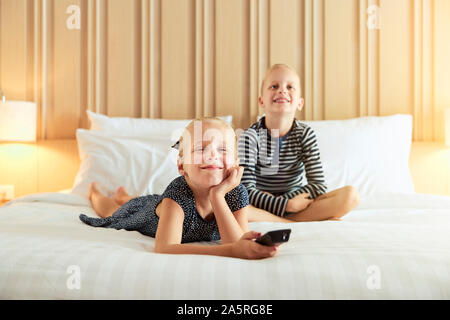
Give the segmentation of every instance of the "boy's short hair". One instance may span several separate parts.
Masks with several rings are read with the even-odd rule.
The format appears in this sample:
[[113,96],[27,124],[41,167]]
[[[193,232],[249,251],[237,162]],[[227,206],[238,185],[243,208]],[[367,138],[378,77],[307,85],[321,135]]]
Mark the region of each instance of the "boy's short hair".
[[274,70],[281,68],[285,68],[290,70],[295,73],[298,77],[300,83],[300,77],[295,69],[296,68],[294,68],[288,64],[282,63],[276,63],[278,64],[273,64],[266,72],[261,84],[261,96],[263,93],[264,83],[266,79],[270,72],[271,72]]

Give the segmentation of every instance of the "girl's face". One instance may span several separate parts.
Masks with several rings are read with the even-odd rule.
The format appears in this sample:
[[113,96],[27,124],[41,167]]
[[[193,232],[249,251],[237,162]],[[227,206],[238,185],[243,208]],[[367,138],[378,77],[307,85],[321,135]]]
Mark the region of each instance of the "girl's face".
[[183,136],[183,156],[178,165],[179,174],[184,175],[189,184],[194,188],[207,189],[221,183],[227,176],[227,170],[237,164],[235,148],[236,139],[233,130],[224,126],[225,125],[212,121],[196,121],[195,124],[186,130]]
[[298,75],[288,68],[276,68],[269,73],[262,85],[262,92],[259,98],[259,103],[266,113],[284,113],[295,114],[296,109],[300,111],[303,105],[303,100],[300,96],[300,83]]

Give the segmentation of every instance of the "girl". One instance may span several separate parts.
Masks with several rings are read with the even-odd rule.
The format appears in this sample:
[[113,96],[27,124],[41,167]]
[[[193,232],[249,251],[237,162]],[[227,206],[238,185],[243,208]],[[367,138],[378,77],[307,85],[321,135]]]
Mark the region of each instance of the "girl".
[[[263,246],[253,241],[260,233],[248,230],[247,210],[248,206],[248,195],[246,189],[240,182],[244,169],[238,166],[236,137],[232,128],[225,122],[216,118],[205,118],[192,121],[186,128],[178,143],[179,154],[177,164],[180,175],[170,183],[162,195],[150,195],[132,198],[120,206],[112,199],[105,197],[99,192],[94,183],[90,184],[90,193],[89,198],[95,211],[101,218],[94,218],[81,214],[80,218],[83,222],[92,226],[139,231],[141,233],[155,238],[155,252],[181,254],[205,254],[252,259],[271,257],[277,252],[277,246]],[[222,245],[208,246],[188,243],[199,241],[213,241],[222,239]],[[116,197],[125,191],[118,191]]]

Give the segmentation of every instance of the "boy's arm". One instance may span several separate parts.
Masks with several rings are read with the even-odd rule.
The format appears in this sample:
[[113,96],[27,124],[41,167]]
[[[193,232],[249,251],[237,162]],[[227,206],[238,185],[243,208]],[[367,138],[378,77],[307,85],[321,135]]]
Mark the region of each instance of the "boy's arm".
[[284,216],[288,202],[288,198],[270,195],[256,188],[256,168],[258,153],[258,146],[257,142],[256,131],[252,130],[247,130],[240,135],[238,143],[238,152],[240,165],[245,168],[241,182],[247,189],[249,197],[250,204],[256,207],[270,212],[278,216]]
[[327,187],[325,183],[325,178],[320,157],[320,153],[316,136],[311,127],[307,127],[301,143],[302,147],[302,152],[301,159],[305,166],[305,172],[308,184],[292,192],[286,193],[286,198],[290,199],[301,193],[309,193],[312,199],[314,199],[327,192]]

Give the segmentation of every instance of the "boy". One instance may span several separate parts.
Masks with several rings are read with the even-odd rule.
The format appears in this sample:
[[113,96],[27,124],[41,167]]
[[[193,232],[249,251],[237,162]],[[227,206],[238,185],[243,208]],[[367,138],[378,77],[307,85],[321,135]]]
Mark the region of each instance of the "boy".
[[[337,220],[356,207],[359,203],[359,195],[355,188],[348,186],[326,193],[327,189],[320,159],[320,155],[315,135],[311,128],[295,119],[295,112],[302,109],[304,101],[301,97],[300,80],[294,69],[284,64],[276,64],[269,69],[262,83],[261,94],[258,100],[265,113],[263,117],[240,135],[238,143],[240,163],[244,168],[242,183],[248,189],[250,204],[248,212],[249,221],[266,221],[281,222],[304,221]],[[307,184],[303,177],[304,172],[307,179]]]

